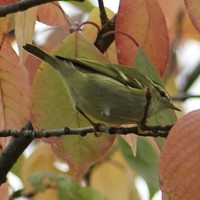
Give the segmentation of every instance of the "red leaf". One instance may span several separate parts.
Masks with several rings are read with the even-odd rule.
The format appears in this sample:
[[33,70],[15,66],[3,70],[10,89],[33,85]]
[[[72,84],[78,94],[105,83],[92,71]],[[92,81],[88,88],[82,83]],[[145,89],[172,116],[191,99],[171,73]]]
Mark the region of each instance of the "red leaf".
[[9,196],[9,190],[8,192],[9,184],[7,182],[3,184],[0,186],[0,188],[1,200],[7,200]]
[[38,6],[37,14],[38,16],[38,21],[39,21],[52,26],[61,26],[65,27],[65,29],[69,28],[71,26],[68,20],[68,17],[64,12],[60,6],[59,3],[54,2],[54,3],[43,4],[43,5]]
[[106,134],[104,134],[99,137],[95,137],[94,135],[89,135],[85,137],[77,136],[68,136],[59,140],[57,140],[52,145],[53,149],[57,156],[58,156],[62,159],[68,162],[71,171],[77,181],[81,181],[82,177],[89,168],[92,165],[103,158],[113,144],[115,137],[116,136],[110,136]]
[[198,31],[200,32],[200,1],[198,0],[192,0],[194,1],[189,0],[185,0],[185,4],[189,15],[193,24]]
[[0,6],[9,4],[17,2],[17,0],[1,0],[0,5]]
[[166,142],[161,156],[160,163],[159,172],[160,186],[163,193],[163,199],[180,200],[199,199],[200,178],[200,172],[199,168],[200,164],[200,127],[199,123],[200,117],[200,110],[196,110],[186,115],[181,119],[177,122],[170,132]]
[[29,76],[27,71],[24,66],[19,65],[19,57],[15,53],[7,40],[5,40],[0,51],[0,108],[0,129],[11,128],[21,128],[24,124],[29,118],[29,114],[30,110],[29,108],[30,98],[30,87]]
[[132,66],[136,51],[135,45],[133,43],[129,38],[121,34],[118,34],[118,32],[122,32],[126,33],[135,39],[144,50],[150,58],[155,66],[158,72],[162,75],[166,67],[168,59],[169,51],[169,42],[167,28],[165,19],[157,0],[121,0],[117,17],[116,24],[116,43],[118,51],[118,55],[119,63],[127,65]]

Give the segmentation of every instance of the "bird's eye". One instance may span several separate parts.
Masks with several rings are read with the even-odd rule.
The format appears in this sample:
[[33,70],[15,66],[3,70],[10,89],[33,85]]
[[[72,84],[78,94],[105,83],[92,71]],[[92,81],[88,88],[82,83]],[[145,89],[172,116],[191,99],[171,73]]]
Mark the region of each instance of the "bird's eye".
[[160,91],[160,94],[162,97],[166,97],[166,95],[164,91]]

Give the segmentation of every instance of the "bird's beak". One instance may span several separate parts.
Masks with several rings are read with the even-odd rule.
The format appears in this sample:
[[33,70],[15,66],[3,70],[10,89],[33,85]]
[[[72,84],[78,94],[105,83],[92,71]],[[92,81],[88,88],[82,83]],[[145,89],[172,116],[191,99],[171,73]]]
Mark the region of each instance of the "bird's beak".
[[174,105],[175,104],[170,103],[169,107],[174,110],[181,111],[179,108]]

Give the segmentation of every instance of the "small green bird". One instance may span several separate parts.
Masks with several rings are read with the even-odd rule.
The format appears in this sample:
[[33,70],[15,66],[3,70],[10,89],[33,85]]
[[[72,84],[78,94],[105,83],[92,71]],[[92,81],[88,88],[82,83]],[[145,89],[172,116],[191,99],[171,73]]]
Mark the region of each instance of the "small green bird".
[[144,118],[145,108],[147,104],[147,100],[146,96],[148,91],[150,93],[151,99],[149,103],[147,114],[147,118],[154,115],[160,111],[170,108],[176,110],[180,110],[171,103],[169,95],[163,87],[133,68],[128,68],[124,66],[120,65],[94,61],[95,60],[78,59],[66,58],[58,56],[53,56],[48,54],[37,47],[29,44],[24,45],[25,50],[49,64],[60,74],[75,107],[93,121],[100,123],[105,123],[111,125],[127,124],[140,123],[143,118]]

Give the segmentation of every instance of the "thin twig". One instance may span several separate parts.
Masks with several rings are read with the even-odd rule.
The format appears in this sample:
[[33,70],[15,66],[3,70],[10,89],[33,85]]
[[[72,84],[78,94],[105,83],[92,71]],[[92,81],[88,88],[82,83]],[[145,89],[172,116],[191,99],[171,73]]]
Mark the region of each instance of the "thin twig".
[[190,98],[200,98],[200,94],[198,95],[194,95],[186,93],[182,93],[184,94],[180,94],[177,96],[172,96],[172,100],[175,101],[181,101],[182,102]]
[[30,191],[18,190],[14,192],[13,193],[9,198],[9,200],[14,200],[18,198],[23,197],[27,199],[31,199],[32,198],[37,194],[36,191],[32,190]]
[[182,89],[183,92],[187,92],[191,87],[195,81],[196,81],[200,74],[200,62],[198,62],[196,66],[194,68],[190,73],[186,75],[184,82],[184,83],[181,89]]

